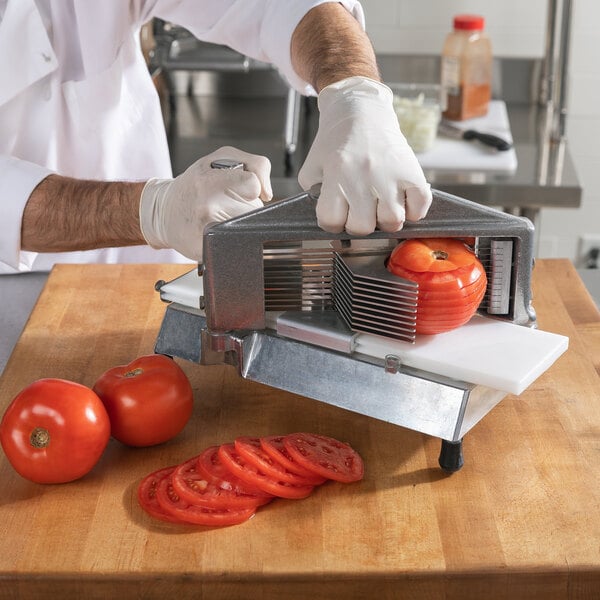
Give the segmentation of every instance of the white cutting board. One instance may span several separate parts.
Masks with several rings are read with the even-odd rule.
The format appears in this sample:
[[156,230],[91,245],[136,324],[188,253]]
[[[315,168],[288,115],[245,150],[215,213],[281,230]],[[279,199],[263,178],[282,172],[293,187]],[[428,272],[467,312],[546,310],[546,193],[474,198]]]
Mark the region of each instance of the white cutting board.
[[203,278],[198,274],[198,270],[194,269],[175,279],[162,285],[160,289],[160,296],[162,301],[169,302],[175,302],[192,308],[200,309],[200,298],[203,294]]
[[[382,359],[389,354],[398,356],[403,365],[518,395],[551,366],[568,348],[568,337],[476,315],[466,325],[442,334],[417,336],[415,344],[400,342],[379,336],[361,333],[356,336],[356,352]],[[199,309],[199,299],[203,292],[202,278],[194,270],[162,286],[160,298]]]
[[518,395],[553,364],[568,349],[568,337],[488,318],[477,315],[466,325],[442,334],[417,336],[415,344],[400,342],[368,334],[360,334],[357,339],[356,351],[383,359],[387,354],[398,356],[404,365]]
[[[429,151],[416,155],[423,169],[431,169],[457,171],[465,170],[472,171],[490,171],[508,173],[514,173],[517,168],[517,156],[514,148],[504,151],[500,151],[475,141],[456,140],[438,135],[433,146]],[[494,99],[490,104],[487,116],[461,121],[448,121],[462,129],[475,129],[482,132],[495,134],[510,142],[513,142],[507,110],[504,101]]]

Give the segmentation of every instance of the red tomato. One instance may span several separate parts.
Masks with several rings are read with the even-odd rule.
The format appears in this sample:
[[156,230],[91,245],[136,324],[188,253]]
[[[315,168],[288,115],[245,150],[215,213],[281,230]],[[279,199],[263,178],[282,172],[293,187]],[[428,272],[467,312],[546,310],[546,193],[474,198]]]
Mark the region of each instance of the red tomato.
[[138,358],[129,364],[111,368],[98,378],[93,388],[104,404],[110,419],[112,437],[130,446],[141,447],[151,446],[168,441],[181,432],[191,417],[193,406],[193,392],[189,381],[183,371],[174,360],[162,355],[151,355]]
[[174,489],[171,477],[167,476],[158,481],[156,489],[156,499],[162,510],[183,523],[210,526],[223,526],[239,524],[247,520],[255,514],[256,507],[233,510],[206,507],[191,504],[182,499]]
[[406,240],[397,245],[389,257],[387,265],[388,270],[395,275],[418,283],[419,287],[416,320],[416,332],[420,334],[433,334],[445,332],[465,324],[476,312],[486,291],[487,279],[484,267],[471,249],[458,239],[448,238],[425,238]]
[[212,508],[237,510],[248,508],[255,508],[271,501],[272,496],[259,495],[248,493],[242,493],[222,488],[213,482],[207,481],[198,469],[198,457],[193,457],[176,468],[172,475],[172,484],[175,491],[183,500],[191,504]]
[[325,482],[325,478],[317,476],[309,472],[307,476],[302,476],[288,470],[266,453],[262,447],[260,438],[246,437],[240,437],[235,439],[234,446],[236,450],[242,458],[261,472],[275,480],[290,483],[296,485],[319,485]]
[[298,499],[307,497],[312,491],[315,486],[309,485],[296,485],[273,478],[261,472],[251,464],[244,460],[235,449],[234,444],[224,444],[219,447],[219,457],[225,467],[242,480],[263,490],[278,497],[292,499]]
[[305,468],[321,476],[337,481],[347,483],[361,480],[364,474],[364,467],[362,459],[358,453],[348,445],[333,438],[309,433],[296,433],[285,436],[284,441],[285,447],[293,458],[299,464]]
[[37,483],[63,483],[75,480],[87,474],[95,465],[106,447],[110,437],[110,423],[106,410],[97,395],[90,389],[78,383],[60,379],[40,379],[22,390],[8,407],[0,424],[0,441],[9,461],[21,476]]

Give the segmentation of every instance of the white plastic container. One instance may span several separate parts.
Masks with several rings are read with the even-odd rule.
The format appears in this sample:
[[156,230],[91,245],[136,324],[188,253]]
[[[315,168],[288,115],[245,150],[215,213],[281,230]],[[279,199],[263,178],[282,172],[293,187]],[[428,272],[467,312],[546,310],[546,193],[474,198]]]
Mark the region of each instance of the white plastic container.
[[424,153],[432,147],[436,139],[442,112],[445,107],[441,86],[437,84],[422,84],[413,83],[409,84],[388,84],[394,93],[393,104],[402,131],[411,147],[415,153]]

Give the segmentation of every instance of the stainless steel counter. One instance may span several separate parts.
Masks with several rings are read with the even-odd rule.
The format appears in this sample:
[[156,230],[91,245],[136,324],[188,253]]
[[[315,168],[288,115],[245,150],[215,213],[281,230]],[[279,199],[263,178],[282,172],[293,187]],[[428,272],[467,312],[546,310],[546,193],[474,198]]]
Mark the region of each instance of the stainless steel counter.
[[[290,164],[285,162],[284,121],[287,88],[274,71],[257,70],[246,73],[216,72],[201,73],[175,72],[173,79],[176,88],[191,91],[191,95],[180,94],[165,116],[170,134],[169,138],[175,173],[180,173],[199,157],[212,151],[220,145],[237,145],[248,151],[264,155],[271,159],[274,191],[276,198],[286,197],[301,191],[296,180],[297,173],[304,160],[316,133],[318,122],[318,112],[314,98],[307,99],[301,115],[299,140]],[[542,66],[538,59],[495,59],[493,96],[506,102],[518,163],[517,172],[511,173],[457,170],[453,171],[427,170],[426,175],[435,188],[482,203],[525,215],[536,223],[540,208],[576,208],[580,206],[582,192],[568,146],[568,138],[559,143],[551,142],[554,122],[538,99]],[[383,78],[387,83],[406,82],[429,83],[439,81],[439,56],[402,56],[386,55],[378,57]],[[184,83],[192,81],[188,89]]]
[[535,105],[507,104],[518,164],[516,172],[512,174],[470,171],[441,172],[432,170],[425,173],[434,187],[472,200],[482,204],[494,206],[529,217],[535,224],[541,208],[576,208],[580,206],[582,191],[566,140],[559,143],[552,143],[544,133],[546,115],[543,109]]

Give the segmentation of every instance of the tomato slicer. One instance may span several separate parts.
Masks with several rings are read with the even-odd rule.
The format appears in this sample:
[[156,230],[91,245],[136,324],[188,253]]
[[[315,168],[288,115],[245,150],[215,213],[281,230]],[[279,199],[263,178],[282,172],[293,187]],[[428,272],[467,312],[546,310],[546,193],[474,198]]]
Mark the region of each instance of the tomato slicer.
[[[271,203],[253,212],[206,228],[203,240],[204,264],[173,281],[156,283],[162,300],[168,303],[154,351],[206,365],[223,363],[234,365],[242,377],[440,438],[440,466],[449,473],[463,466],[462,438],[508,394],[520,394],[566,350],[569,338],[538,330],[531,298],[534,234],[531,222],[436,190],[428,217],[393,234],[377,231],[366,237],[327,233],[318,227],[315,214],[316,198],[308,192]],[[433,335],[416,335],[414,325],[418,285],[390,274],[385,267],[386,259],[400,239],[423,237],[456,237],[470,244],[486,269],[489,285],[477,313],[467,324],[449,332]]]

